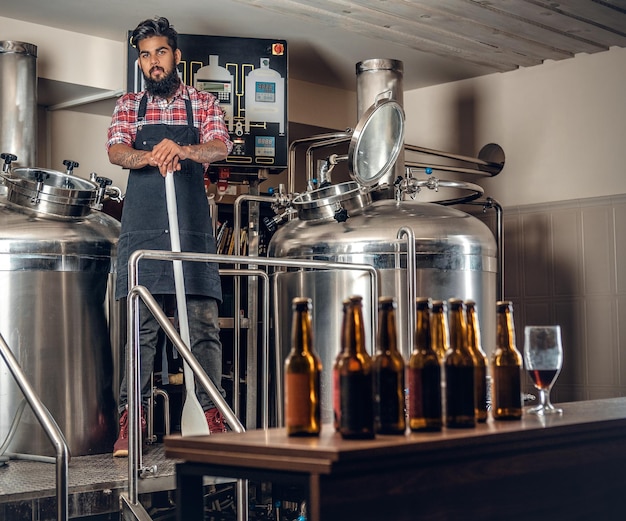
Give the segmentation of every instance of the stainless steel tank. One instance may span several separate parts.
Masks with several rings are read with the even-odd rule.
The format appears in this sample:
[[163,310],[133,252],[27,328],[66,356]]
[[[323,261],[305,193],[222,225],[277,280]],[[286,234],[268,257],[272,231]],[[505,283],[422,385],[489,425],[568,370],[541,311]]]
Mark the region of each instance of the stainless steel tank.
[[16,165],[27,166],[36,165],[36,142],[37,134],[36,130],[37,116],[37,78],[36,69],[37,47],[33,44],[16,41],[0,41],[0,152],[9,152],[17,156]]
[[[270,241],[268,253],[272,257],[369,264],[376,268],[379,275],[379,296],[390,295],[397,297],[400,344],[406,360],[409,353],[407,320],[414,311],[407,301],[407,239],[397,239],[397,231],[403,227],[410,227],[415,235],[415,279],[417,295],[437,299],[460,298],[476,300],[481,324],[483,347],[492,353],[495,340],[495,304],[497,264],[497,249],[493,234],[482,222],[466,213],[437,204],[408,201],[380,200],[370,204],[344,222],[338,222],[332,217],[313,220],[294,219],[278,230]],[[286,312],[293,297],[300,296],[310,297],[313,302],[313,323],[316,346],[325,369],[322,385],[323,407],[323,421],[332,421],[330,369],[340,348],[340,332],[342,316],[342,301],[351,294],[364,295],[364,303],[370,302],[369,278],[365,272],[322,270],[278,273],[277,280],[279,309],[285,310],[285,318],[281,314],[278,328],[283,359],[288,353],[290,323]],[[364,305],[366,325],[376,317],[370,306]],[[320,205],[333,205],[332,198],[320,201]]]
[[[117,418],[113,387],[114,367],[112,349],[122,333],[111,328],[118,325],[113,298],[114,272],[119,222],[103,213],[91,210],[98,187],[92,182],[55,171],[29,168],[17,168],[5,180],[9,192],[0,200],[0,332],[14,353],[26,375],[64,434],[72,455],[83,455],[110,451],[117,432]],[[8,450],[12,452],[55,455],[50,443],[28,407],[24,411]],[[23,397],[6,366],[0,363],[0,441],[6,438]]]
[[[290,341],[290,301],[295,296],[310,297],[313,303],[313,324],[316,347],[325,369],[322,375],[322,417],[324,422],[332,421],[332,379],[330,370],[340,347],[343,300],[352,294],[364,296],[364,318],[367,325],[376,319],[376,312],[369,303],[379,296],[395,296],[398,304],[398,328],[401,350],[406,360],[412,348],[409,342],[414,314],[409,288],[415,288],[415,295],[444,300],[451,298],[476,300],[484,349],[491,354],[495,343],[495,310],[498,264],[497,244],[493,234],[483,222],[464,212],[440,204],[410,200],[392,187],[393,198],[376,198],[379,182],[387,179],[403,149],[404,113],[398,102],[389,97],[385,100],[378,99],[362,116],[353,133],[347,157],[349,171],[354,181],[329,186],[299,195],[292,200],[298,216],[277,230],[268,246],[268,255],[273,257],[371,265],[376,268],[379,278],[378,295],[372,297],[367,272],[340,270],[290,270],[276,273],[277,340],[283,359],[287,355]],[[369,349],[374,348],[369,328],[365,327]]]

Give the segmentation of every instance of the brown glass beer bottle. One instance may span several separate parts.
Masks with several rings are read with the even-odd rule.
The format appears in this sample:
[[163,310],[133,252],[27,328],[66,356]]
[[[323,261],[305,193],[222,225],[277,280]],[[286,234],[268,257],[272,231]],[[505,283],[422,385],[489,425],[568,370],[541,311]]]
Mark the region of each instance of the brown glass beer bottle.
[[333,425],[336,432],[339,432],[340,428],[340,393],[339,370],[339,362],[343,353],[342,346],[347,343],[343,340],[343,335],[347,329],[346,325],[347,311],[350,304],[350,300],[346,298],[343,302],[342,311],[342,325],[341,332],[342,338],[340,342],[340,348],[332,367],[332,389],[333,421]]
[[405,400],[405,366],[403,358],[398,348],[396,309],[396,303],[394,297],[380,297],[378,303],[378,327],[376,347],[376,352],[372,360],[373,374],[375,432],[382,434],[404,434],[406,429]]
[[450,345],[444,361],[446,388],[445,426],[455,428],[476,427],[474,383],[474,359],[467,347],[467,329],[465,315],[465,307],[461,299],[448,299]]
[[320,385],[322,366],[321,362],[314,350],[312,337],[313,331],[311,321],[311,298],[295,297],[292,302],[292,333],[291,350],[285,361],[285,425],[288,436],[318,436],[321,428],[321,394]]
[[496,307],[496,349],[493,355],[491,366],[493,390],[492,395],[493,400],[492,411],[495,420],[519,420],[522,416],[521,384],[522,358],[516,346],[512,301],[498,301]]
[[475,400],[476,414],[476,420],[481,423],[486,422],[488,417],[487,398],[487,374],[488,360],[482,348],[481,342],[480,329],[476,307],[476,303],[472,300],[465,301],[466,308],[467,338],[468,348],[473,355],[475,364],[474,371]]
[[412,431],[440,431],[442,426],[441,366],[438,356],[433,347],[431,331],[431,302],[429,298],[417,298],[416,303],[416,329],[413,349],[408,364],[408,406],[409,426]]
[[347,307],[342,336],[342,353],[338,361],[340,413],[340,433],[343,438],[374,438],[373,391],[372,360],[366,350],[365,341],[365,331],[361,296],[351,296]]

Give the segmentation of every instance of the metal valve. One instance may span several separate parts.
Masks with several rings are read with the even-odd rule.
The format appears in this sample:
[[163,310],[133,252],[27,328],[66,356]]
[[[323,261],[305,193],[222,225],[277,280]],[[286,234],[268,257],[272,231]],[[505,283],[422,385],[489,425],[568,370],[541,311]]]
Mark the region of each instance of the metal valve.
[[112,184],[112,180],[108,178],[99,176],[94,171],[90,175],[90,180],[99,186],[99,188],[94,205],[94,209],[101,210],[103,206],[103,201],[107,195],[110,199],[117,202],[121,202],[123,198],[120,189],[116,187],[107,188]]
[[15,161],[17,160],[17,156],[13,154],[7,153],[2,153],[1,155],[0,153],[0,158],[3,160],[2,171],[5,174],[9,172],[11,162]]
[[37,182],[35,195],[30,199],[31,204],[35,205],[39,203],[40,199],[39,195],[44,185],[45,180],[51,177],[49,173],[42,171],[38,170],[34,172],[34,177]]
[[348,211],[345,208],[341,207],[335,211],[334,215],[334,219],[338,222],[346,222],[349,217]]
[[75,161],[65,159],[67,160],[63,160],[63,165],[67,166],[66,167],[66,173],[69,175],[73,175],[73,172],[74,168],[78,168],[79,167],[79,163]]
[[277,227],[287,221],[292,214],[296,213],[293,208],[289,208],[281,214],[273,216],[272,218],[268,217],[263,217],[263,223],[267,230],[272,234],[276,231]]

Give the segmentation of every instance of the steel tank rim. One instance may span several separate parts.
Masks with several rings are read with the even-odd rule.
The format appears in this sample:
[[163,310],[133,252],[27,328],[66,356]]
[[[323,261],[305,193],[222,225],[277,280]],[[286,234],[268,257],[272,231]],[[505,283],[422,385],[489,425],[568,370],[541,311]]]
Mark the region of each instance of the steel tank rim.
[[448,254],[454,250],[460,255],[479,255],[496,259],[497,247],[493,234],[482,221],[462,211],[432,203],[383,199],[370,204],[359,214],[342,223],[329,219],[323,222],[310,223],[295,219],[287,223],[274,234],[268,246],[268,255],[278,257],[307,258],[319,260],[330,260],[335,257],[365,254],[406,252],[406,240],[397,238],[397,230],[408,225],[414,228],[416,254]]
[[0,270],[7,271],[26,269],[38,269],[60,271],[79,271],[87,267],[100,271],[104,269],[110,270],[117,254],[117,245],[120,228],[119,221],[99,211],[94,211],[81,219],[70,219],[41,214],[6,201],[5,197],[0,197]]
[[28,55],[37,58],[37,46],[31,43],[24,42],[15,40],[0,40],[0,53],[7,54],[15,54]]

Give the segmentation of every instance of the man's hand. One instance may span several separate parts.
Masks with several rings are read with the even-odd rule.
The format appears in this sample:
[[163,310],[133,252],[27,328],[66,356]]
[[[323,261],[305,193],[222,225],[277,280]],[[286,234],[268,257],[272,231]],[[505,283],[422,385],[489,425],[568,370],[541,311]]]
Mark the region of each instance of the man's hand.
[[151,159],[158,168],[164,177],[168,171],[173,172],[181,169],[180,161],[188,158],[184,147],[169,139],[164,139],[156,145],[155,145],[151,153]]

